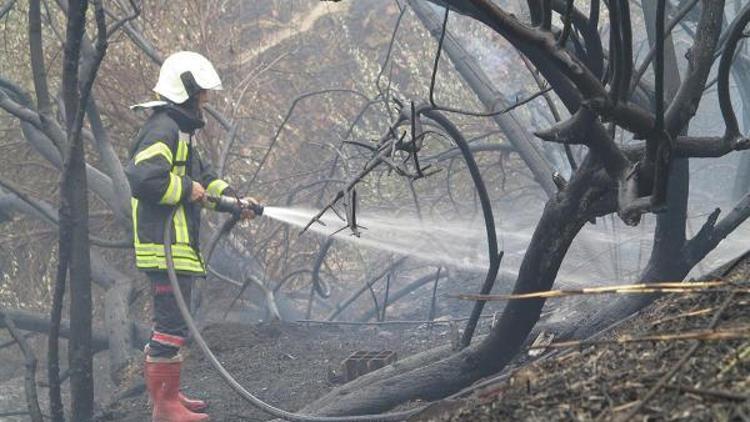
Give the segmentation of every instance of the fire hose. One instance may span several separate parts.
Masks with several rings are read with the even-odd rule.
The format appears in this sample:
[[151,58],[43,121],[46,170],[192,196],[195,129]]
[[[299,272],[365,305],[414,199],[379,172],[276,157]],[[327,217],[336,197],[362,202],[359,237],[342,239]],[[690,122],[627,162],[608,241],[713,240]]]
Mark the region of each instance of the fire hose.
[[[221,364],[208,345],[198,329],[191,315],[187,304],[179,286],[172,253],[172,242],[171,225],[177,208],[174,207],[165,221],[164,234],[164,249],[167,267],[167,273],[181,314],[192,336],[206,358],[229,386],[245,400],[262,411],[275,417],[297,422],[311,422],[382,421],[402,421],[423,409],[420,408],[408,411],[375,415],[365,415],[330,417],[306,415],[289,412],[266,403],[243,387]],[[230,197],[222,196],[220,197],[209,197],[208,201],[215,204],[217,211],[230,213],[237,218],[245,209],[250,209],[257,215],[263,215],[263,206]]]

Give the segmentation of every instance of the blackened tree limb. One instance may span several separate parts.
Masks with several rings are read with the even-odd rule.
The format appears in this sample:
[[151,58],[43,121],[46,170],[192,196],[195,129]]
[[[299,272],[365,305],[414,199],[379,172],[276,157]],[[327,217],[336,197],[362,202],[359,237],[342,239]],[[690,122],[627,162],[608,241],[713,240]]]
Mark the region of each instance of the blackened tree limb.
[[[0,186],[11,192],[38,212],[41,217],[45,222],[59,226],[60,220],[57,212],[45,202],[26,195],[21,187],[10,181],[0,178]],[[90,242],[95,245],[103,247],[122,248],[128,248],[132,247],[132,240],[126,240],[112,241],[94,236],[90,236]]]
[[[37,101],[37,108],[41,125],[48,131],[50,131],[49,125],[53,119],[52,114],[52,110],[47,80],[47,69],[45,64],[42,37],[40,0],[33,0],[29,1],[28,26],[31,68]],[[65,146],[58,144],[57,148],[61,150]]]
[[[475,58],[469,54],[453,35],[446,30],[443,45],[445,52],[452,62],[456,70],[469,87],[478,97],[481,102],[490,110],[497,106],[508,107],[508,100],[494,86]],[[549,196],[553,196],[557,190],[551,180],[552,168],[533,142],[533,137],[512,113],[492,117],[534,175],[535,179]],[[416,15],[435,38],[439,38],[442,31],[441,20],[431,8],[422,0],[410,0],[409,3]]]
[[[408,284],[402,288],[389,295],[389,304],[392,304],[423,286],[433,281],[437,281],[441,276],[440,271],[436,273],[432,273],[418,278]],[[361,316],[357,318],[357,322],[366,322],[377,316],[377,310],[373,307]]]
[[745,137],[728,138],[724,136],[718,137],[699,137],[683,136],[677,138],[675,143],[674,156],[679,157],[714,158],[723,156],[733,151],[738,151],[750,149],[750,140]]
[[324,241],[322,246],[320,249],[313,265],[312,276],[312,282],[314,290],[321,298],[328,298],[331,294],[331,289],[327,282],[321,279],[320,272],[328,252],[333,244],[334,239],[331,237]]
[[[681,9],[677,11],[670,21],[665,30],[665,39],[671,38],[671,32],[699,2],[699,0],[691,0],[685,4]],[[655,44],[646,55],[634,74],[632,82],[631,81],[630,92],[634,91],[636,87],[645,73],[654,57],[657,45]]]
[[[505,143],[470,143],[470,151],[475,154],[479,152],[497,152],[504,153],[517,152],[512,146]],[[460,156],[462,152],[457,148],[452,148],[433,156],[420,158],[420,161],[424,163],[436,162],[440,162]]]
[[750,217],[750,193],[736,204],[730,212],[717,223],[720,210],[716,209],[708,218],[701,230],[691,239],[686,242],[683,252],[688,265],[692,266],[696,264],[719,244],[725,238]]
[[552,28],[552,18],[553,14],[552,5],[552,0],[540,0],[541,8],[542,15],[541,28],[546,31],[550,31]]
[[58,260],[51,308],[48,341],[47,364],[47,374],[49,387],[50,413],[51,417],[54,422],[62,422],[64,419],[64,409],[61,396],[61,384],[59,366],[59,339],[61,331],[63,302],[66,286],[66,278],[69,258],[67,246],[70,241],[70,236],[69,231],[65,227],[61,226],[59,230],[59,238],[58,245],[61,246],[65,243],[66,249],[60,249],[58,256]]
[[[91,271],[88,225],[88,209],[86,165],[83,147],[82,130],[84,115],[96,74],[107,47],[107,30],[104,12],[100,0],[92,0],[97,31],[94,56],[89,63],[84,63],[84,79],[79,78],[79,64],[86,23],[88,1],[84,1],[68,4],[62,80],[62,89],[68,139],[68,153],[64,155],[65,162],[61,184],[61,202],[60,211],[61,225],[60,248],[70,248],[70,256],[61,253],[61,258],[69,259],[70,283],[70,298],[71,340],[68,345],[71,374],[71,414],[73,420],[86,422],[92,420],[94,393],[93,389],[92,316]],[[64,233],[69,230],[70,242],[66,244]],[[65,283],[65,273],[56,282]]]
[[530,19],[533,26],[541,26],[543,19],[543,7],[542,0],[527,0],[527,7],[528,5]]
[[658,134],[662,132],[664,123],[664,100],[665,96],[664,77],[664,57],[665,41],[664,24],[666,4],[666,0],[657,0],[656,20],[655,29],[655,42],[654,46],[656,50],[655,71],[655,115],[656,119],[654,132]]
[[[12,319],[17,327],[22,330],[40,333],[48,333],[51,326],[49,317],[43,314],[19,309],[10,309],[6,308],[3,312]],[[130,328],[134,340],[132,346],[134,350],[142,350],[147,341],[150,336],[150,327],[144,324],[137,323],[133,323]],[[109,339],[106,333],[99,330],[94,330],[92,338],[93,350],[97,352],[105,350],[109,347]],[[70,338],[71,332],[70,324],[68,320],[62,319],[59,328],[59,335],[63,338]],[[0,328],[5,328],[4,323],[0,319]]]
[[351,294],[349,297],[337,304],[334,310],[326,316],[325,321],[334,321],[337,316],[342,312],[366,291],[371,288],[374,283],[384,277],[405,262],[406,257],[401,257],[389,265],[384,269],[378,272],[375,276],[365,280],[361,288]]
[[[601,42],[601,38],[597,29],[598,13],[592,24],[591,18],[586,16],[574,6],[568,9],[568,0],[553,0],[552,5],[553,10],[564,16],[570,14],[571,24],[571,29],[574,35],[576,30],[582,35],[586,54],[582,55],[576,50],[576,56],[586,64],[593,74],[600,78],[602,74],[604,61],[603,50]],[[592,4],[592,12],[596,12],[596,6]],[[559,47],[566,46],[558,42]]]
[[697,111],[699,103],[703,95],[704,88],[714,60],[714,53],[721,30],[721,26],[723,18],[724,0],[705,2],[702,13],[697,26],[694,41],[691,47],[688,68],[685,78],[665,114],[665,129],[674,139],[694,116]]
[[632,31],[630,27],[630,18],[629,13],[628,0],[612,0],[609,4],[609,12],[611,33],[610,40],[610,48],[611,88],[609,95],[612,103],[617,103],[623,100],[627,100],[627,88],[632,70]]
[[[21,128],[27,142],[48,161],[59,169],[63,170],[63,162],[62,153],[56,145],[67,145],[66,132],[55,120],[50,120],[46,126],[42,124],[38,114],[33,108],[30,97],[17,85],[5,79],[0,76],[0,108],[17,117],[21,120]],[[104,200],[108,205],[117,203],[112,185],[112,180],[106,175],[91,165],[86,164],[86,170],[90,183],[91,190]]]
[[537,136],[546,141],[559,143],[567,145],[580,144],[586,145],[601,159],[610,177],[615,180],[620,180],[630,165],[628,158],[612,140],[604,127],[598,119],[597,115],[589,107],[582,107],[567,120],[561,122],[545,130],[536,133]]
[[560,35],[557,42],[559,46],[564,46],[567,42],[571,32],[572,22],[572,17],[574,6],[574,0],[567,0],[566,10],[563,16],[563,30]]
[[12,99],[5,90],[0,89],[0,107],[21,120],[30,124],[43,133],[54,143],[56,147],[64,145],[65,133],[61,130],[50,130],[42,121],[38,113]]
[[140,15],[141,11],[141,7],[136,0],[129,0],[129,4],[132,11],[111,24],[106,30],[106,38],[110,37],[122,27],[122,26],[135,19]]
[[10,334],[20,348],[24,358],[26,368],[25,379],[25,391],[29,415],[32,422],[43,422],[43,417],[39,405],[36,387],[36,376],[37,360],[32,350],[28,344],[24,335],[19,331],[10,317],[0,310],[0,317],[3,321]]
[[618,5],[621,18],[621,31],[620,35],[622,39],[620,55],[622,56],[622,78],[618,83],[618,90],[620,94],[619,101],[628,102],[628,89],[633,70],[633,64],[632,27],[631,25],[629,0],[620,0]]
[[122,164],[114,149],[108,132],[105,128],[96,102],[94,98],[90,98],[86,108],[86,112],[94,138],[98,154],[103,163],[112,182],[113,198],[116,202],[109,204],[119,221],[121,226],[129,233],[132,227],[130,223],[131,216],[130,191],[130,187],[127,181]]
[[0,8],[0,18],[2,18],[9,13],[12,9],[16,2],[16,0],[7,0]]
[[[560,113],[550,94],[546,93],[544,97],[546,104],[556,123],[561,123],[562,118]],[[543,80],[528,58],[521,54],[524,64],[539,87],[543,85]],[[575,172],[578,166],[573,155],[572,149],[569,144],[565,143],[563,146],[568,162],[570,166],[571,172]],[[554,174],[553,179],[554,181]]]
[[262,170],[273,149],[278,141],[283,130],[294,112],[297,105],[302,101],[309,98],[321,95],[330,94],[348,94],[357,96],[369,101],[370,99],[365,95],[358,91],[347,89],[326,89],[311,92],[300,95],[293,100],[288,111],[271,139],[267,148],[261,160],[250,179],[245,185],[249,187],[253,185],[259,174]]
[[724,50],[721,57],[718,73],[718,92],[720,109],[726,126],[725,137],[729,139],[737,139],[740,135],[739,125],[731,102],[729,84],[729,80],[730,72],[739,40],[744,37],[744,31],[750,20],[750,2],[741,11],[728,30],[728,36]]

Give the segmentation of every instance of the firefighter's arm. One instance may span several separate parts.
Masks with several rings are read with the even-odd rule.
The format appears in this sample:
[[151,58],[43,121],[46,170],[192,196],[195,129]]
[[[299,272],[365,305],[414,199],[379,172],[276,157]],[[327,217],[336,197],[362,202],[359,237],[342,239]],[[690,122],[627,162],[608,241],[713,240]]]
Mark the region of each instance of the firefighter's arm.
[[[197,150],[194,150],[195,157],[200,168],[200,174],[201,182],[206,190],[206,195],[217,197],[218,196],[222,196],[238,197],[237,192],[225,181],[217,177],[217,176],[210,164],[202,160]],[[244,219],[251,219],[255,217],[255,215],[251,209],[245,209],[240,216]],[[215,203],[206,201],[204,204],[211,209],[215,209]],[[259,202],[253,198],[248,197],[244,199],[258,205]]]
[[[231,188],[227,182],[217,177],[215,172],[210,164],[203,161],[197,149],[193,149],[193,153],[198,164],[199,170],[200,183],[205,189],[206,195],[215,197],[225,195],[235,197],[237,194],[235,190]],[[208,208],[213,208],[214,204],[207,204]]]
[[156,131],[145,135],[138,148],[133,155],[125,170],[134,197],[140,200],[167,205],[174,205],[190,199],[193,189],[193,181],[187,176],[179,176],[171,172],[173,161],[173,147],[177,141],[175,133],[160,133]]

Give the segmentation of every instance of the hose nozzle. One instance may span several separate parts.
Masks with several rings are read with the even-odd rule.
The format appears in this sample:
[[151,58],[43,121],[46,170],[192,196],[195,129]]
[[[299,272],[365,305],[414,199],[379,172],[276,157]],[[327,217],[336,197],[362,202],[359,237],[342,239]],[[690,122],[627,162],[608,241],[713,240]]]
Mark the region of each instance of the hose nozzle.
[[264,206],[258,203],[255,203],[245,199],[240,199],[224,195],[220,196],[207,196],[205,200],[215,205],[215,210],[219,212],[229,213],[237,216],[241,215],[244,210],[252,210],[255,215],[259,216],[263,215],[264,210]]
[[262,216],[264,212],[264,207],[262,204],[258,203],[248,203],[247,208],[251,209],[256,216]]

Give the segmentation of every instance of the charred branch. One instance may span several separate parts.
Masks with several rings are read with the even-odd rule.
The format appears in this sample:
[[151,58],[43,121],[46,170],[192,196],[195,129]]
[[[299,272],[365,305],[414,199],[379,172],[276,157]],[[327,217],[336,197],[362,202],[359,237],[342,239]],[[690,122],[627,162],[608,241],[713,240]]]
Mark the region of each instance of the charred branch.
[[3,312],[5,311],[0,310],[0,318],[12,337],[18,345],[23,355],[26,369],[25,376],[25,391],[28,410],[30,418],[32,422],[43,422],[43,417],[39,405],[36,387],[36,376],[37,360],[33,352],[27,342],[25,337],[17,328],[12,319]]
[[[443,31],[440,18],[422,1],[410,1],[409,3],[420,20],[436,39],[444,35],[443,48],[458,72],[467,84],[476,94],[486,108],[491,109],[501,104],[506,108],[509,104],[500,91],[496,89],[488,76],[482,69],[475,57],[469,54],[448,30]],[[549,196],[553,196],[556,189],[549,181],[549,176],[553,172],[550,165],[532,142],[533,138],[530,132],[511,113],[494,116],[493,119],[533,173],[536,180]]]
[[[45,334],[49,332],[51,325],[49,316],[44,314],[18,309],[4,309],[4,314],[13,320],[17,328],[21,330]],[[142,350],[150,335],[151,328],[142,324],[131,323],[129,329],[133,337],[133,350]],[[92,344],[94,352],[100,352],[109,348],[109,339],[105,332],[98,330],[94,330],[92,337]],[[70,322],[62,318],[60,325],[59,334],[61,338],[70,338]],[[0,328],[5,328],[4,324],[0,323]]]

